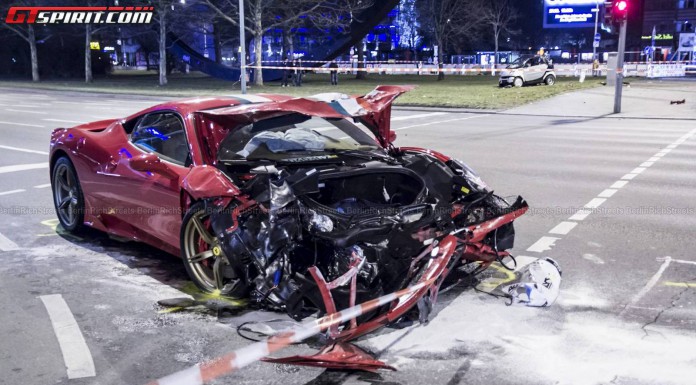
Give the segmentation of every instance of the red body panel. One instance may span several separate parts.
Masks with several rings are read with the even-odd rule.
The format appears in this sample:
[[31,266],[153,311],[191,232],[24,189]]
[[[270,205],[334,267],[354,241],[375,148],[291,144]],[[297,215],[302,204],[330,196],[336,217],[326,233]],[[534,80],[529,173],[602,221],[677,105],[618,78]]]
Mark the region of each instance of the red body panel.
[[[54,129],[51,140],[51,166],[60,155],[67,155],[75,167],[85,200],[85,225],[119,236],[141,241],[176,255],[180,254],[179,234],[184,212],[191,201],[212,197],[233,197],[239,194],[238,188],[223,174],[213,166],[214,157],[207,155],[211,150],[216,151],[219,143],[230,128],[279,114],[297,112],[313,116],[337,118],[355,117],[364,120],[373,131],[381,143],[386,146],[389,136],[390,106],[394,99],[413,87],[383,86],[364,96],[351,98],[344,95],[329,94],[339,101],[327,102],[327,95],[320,95],[316,98],[294,98],[284,95],[263,94],[251,97],[247,96],[224,98],[196,98],[157,105],[122,119],[103,120],[65,129]],[[161,111],[173,111],[183,118],[192,164],[186,167],[163,161],[167,166],[166,172],[136,171],[131,164],[131,160],[149,154],[131,143],[124,126],[146,114]],[[224,128],[205,121],[202,117],[215,117],[216,121],[226,123]]]

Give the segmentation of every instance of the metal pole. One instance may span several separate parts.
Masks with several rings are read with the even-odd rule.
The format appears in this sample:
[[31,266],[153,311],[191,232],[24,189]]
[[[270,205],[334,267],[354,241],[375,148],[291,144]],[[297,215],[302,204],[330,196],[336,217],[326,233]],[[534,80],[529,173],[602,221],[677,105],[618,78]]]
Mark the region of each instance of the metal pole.
[[[597,34],[598,30],[598,24],[599,8],[599,4],[597,0],[594,2],[596,3],[595,12],[595,19],[594,32],[593,39],[594,39]],[[597,49],[596,45],[593,40],[593,57],[592,55],[593,63],[596,58],[596,53]]]
[[239,0],[239,17],[240,37],[241,59],[240,57],[241,79],[241,88],[242,94],[247,94],[246,61],[246,48],[245,29],[244,2],[243,0]]
[[618,49],[616,75],[615,93],[614,108],[614,113],[620,113],[621,111],[622,88],[624,75],[624,60],[625,44],[626,36],[627,20],[622,20],[620,28],[620,32],[618,45]]

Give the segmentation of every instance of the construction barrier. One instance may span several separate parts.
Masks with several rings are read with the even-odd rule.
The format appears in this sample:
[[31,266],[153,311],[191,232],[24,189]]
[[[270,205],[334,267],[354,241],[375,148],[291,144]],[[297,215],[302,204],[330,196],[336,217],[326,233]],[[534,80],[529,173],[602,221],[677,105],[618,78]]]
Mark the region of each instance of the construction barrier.
[[434,283],[439,276],[437,276],[402,290],[371,300],[336,313],[330,314],[313,321],[303,324],[296,328],[281,332],[267,339],[242,348],[211,361],[196,365],[189,368],[151,382],[147,385],[202,385],[222,376],[230,374],[292,344],[300,342],[330,328],[350,321],[366,313],[416,292]]

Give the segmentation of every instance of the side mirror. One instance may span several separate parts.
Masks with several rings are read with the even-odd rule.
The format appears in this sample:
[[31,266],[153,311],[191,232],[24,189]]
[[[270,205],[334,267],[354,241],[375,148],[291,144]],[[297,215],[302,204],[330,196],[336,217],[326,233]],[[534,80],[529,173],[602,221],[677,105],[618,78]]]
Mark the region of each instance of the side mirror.
[[162,174],[166,176],[171,176],[174,174],[166,164],[154,153],[142,155],[130,159],[129,162],[130,167],[134,170],[142,172],[150,172],[155,173]]

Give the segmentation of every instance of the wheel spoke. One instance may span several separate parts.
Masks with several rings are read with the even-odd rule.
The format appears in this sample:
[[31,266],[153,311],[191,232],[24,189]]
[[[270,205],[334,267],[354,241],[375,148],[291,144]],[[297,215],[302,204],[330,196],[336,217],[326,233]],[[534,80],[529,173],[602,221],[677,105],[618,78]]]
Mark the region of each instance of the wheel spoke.
[[60,177],[56,178],[56,186],[58,190],[62,190],[69,191],[69,189],[65,184],[61,177],[59,176]]
[[213,270],[215,285],[218,290],[222,290],[224,285],[223,282],[222,268],[223,266],[222,258],[216,258],[213,266]]
[[194,215],[192,218],[193,223],[201,238],[204,242],[210,245],[214,245],[214,241],[213,237],[207,230],[201,221],[199,217]]
[[59,209],[63,210],[67,208],[71,204],[71,200],[73,200],[68,196],[62,199],[59,204]]
[[213,252],[209,250],[208,250],[197,254],[190,258],[188,260],[189,263],[199,263],[209,258],[213,257]]

